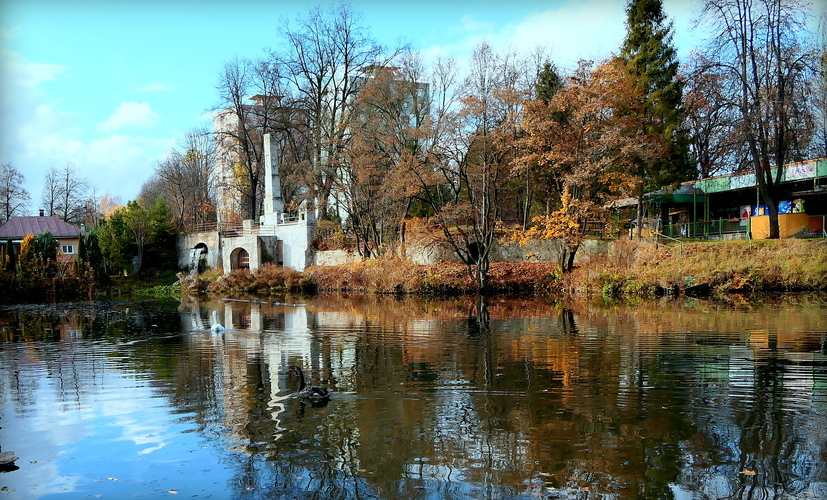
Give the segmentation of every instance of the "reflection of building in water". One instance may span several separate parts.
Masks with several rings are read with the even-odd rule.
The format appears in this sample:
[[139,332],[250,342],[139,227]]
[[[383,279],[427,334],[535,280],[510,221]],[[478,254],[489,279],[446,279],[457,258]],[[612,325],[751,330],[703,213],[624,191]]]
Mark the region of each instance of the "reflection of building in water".
[[[816,463],[825,446],[807,411],[825,400],[825,390],[814,377],[812,353],[821,351],[804,332],[822,331],[809,324],[782,330],[791,321],[776,319],[771,334],[748,329],[756,320],[746,314],[724,328],[714,323],[717,315],[701,314],[689,321],[677,314],[623,313],[505,317],[493,316],[486,332],[472,331],[464,311],[448,319],[445,307],[436,314],[397,312],[381,305],[371,314],[355,306],[316,312],[312,308],[235,302],[219,303],[222,322],[231,329],[223,335],[199,334],[191,338],[217,353],[216,391],[238,451],[249,452],[246,443],[280,439],[282,427],[290,427],[297,402],[284,399],[296,389],[288,367],[299,363],[313,380],[341,391],[358,391],[359,397],[335,396],[323,428],[318,431],[327,455],[357,467],[366,462],[368,471],[380,466],[403,471],[404,475],[448,481],[458,473],[469,482],[480,478],[474,474],[492,474],[496,482],[514,482],[519,471],[530,470],[536,464],[562,464],[559,470],[546,472],[562,485],[586,471],[610,471],[612,484],[638,484],[639,478],[671,461],[687,472],[680,480],[686,491],[707,491],[710,497],[732,496],[740,472],[731,465],[707,467],[710,452],[727,464],[743,463],[738,453],[763,464],[760,470],[773,470],[765,446],[776,431],[792,435],[783,463]],[[754,407],[764,405],[755,421],[758,431],[743,423]],[[390,457],[386,450],[404,435],[407,446]],[[212,309],[206,304],[193,309],[202,323]],[[259,422],[267,417],[267,435],[256,435]],[[250,328],[242,330],[240,317],[248,317]]]
[[242,442],[246,439],[251,385],[261,386],[269,393],[268,411],[277,425],[284,408],[284,400],[297,390],[297,386],[288,386],[289,380],[296,385],[298,381],[290,379],[290,368],[295,365],[302,366],[308,377],[320,377],[334,380],[343,378],[353,365],[354,346],[344,339],[331,339],[334,345],[325,347],[311,332],[308,310],[303,306],[279,305],[264,303],[226,301],[222,303],[191,303],[181,314],[182,325],[187,329],[191,325],[207,325],[212,310],[219,310],[219,319],[227,330],[217,335],[203,328],[190,338],[202,349],[215,349],[219,359],[217,364],[221,372],[216,378],[222,385],[217,389],[224,399],[223,408],[226,414],[227,424],[234,429],[235,438]]

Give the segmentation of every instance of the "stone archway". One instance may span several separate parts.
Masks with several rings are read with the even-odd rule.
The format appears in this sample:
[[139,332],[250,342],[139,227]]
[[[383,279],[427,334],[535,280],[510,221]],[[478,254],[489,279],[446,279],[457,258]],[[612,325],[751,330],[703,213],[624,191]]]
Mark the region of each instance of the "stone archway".
[[189,255],[188,270],[190,271],[197,270],[198,273],[202,273],[207,268],[208,264],[209,247],[203,242],[199,242],[190,250]]
[[222,251],[220,237],[217,231],[178,235],[176,243],[179,269],[189,272],[196,270],[200,273],[211,268],[222,268]]
[[250,255],[248,251],[242,247],[238,247],[231,252],[230,257],[231,270],[239,269],[243,269],[250,270]]

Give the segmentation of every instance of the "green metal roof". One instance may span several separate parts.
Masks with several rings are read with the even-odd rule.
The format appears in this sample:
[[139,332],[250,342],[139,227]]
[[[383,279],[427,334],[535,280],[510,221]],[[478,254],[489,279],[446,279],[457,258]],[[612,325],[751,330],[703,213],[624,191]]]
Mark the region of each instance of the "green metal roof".
[[653,192],[647,193],[644,196],[647,201],[657,203],[690,203],[704,200],[705,196],[704,191],[698,188],[697,183],[694,188],[690,184],[686,183],[680,186],[677,190],[667,187],[661,189]]
[[[714,193],[747,188],[756,186],[755,172],[747,172],[745,173],[731,174],[723,176],[702,179],[695,181],[695,186],[699,188],[706,193]],[[827,177],[827,158],[808,161],[787,164],[783,173],[782,182],[786,182],[799,180],[814,179],[818,177]]]

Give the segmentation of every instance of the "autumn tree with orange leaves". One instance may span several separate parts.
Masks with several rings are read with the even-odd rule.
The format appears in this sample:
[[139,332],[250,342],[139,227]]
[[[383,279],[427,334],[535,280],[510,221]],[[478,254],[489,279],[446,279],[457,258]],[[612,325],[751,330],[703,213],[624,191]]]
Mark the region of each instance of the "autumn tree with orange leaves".
[[411,163],[420,161],[427,150],[428,140],[429,105],[428,86],[424,82],[423,67],[417,57],[407,56],[399,67],[373,66],[366,69],[351,113],[350,130],[352,139],[341,166],[341,172],[333,183],[341,202],[341,208],[347,216],[345,227],[355,236],[359,254],[366,258],[383,255],[393,247],[404,219],[419,188],[408,180],[406,171]]
[[664,141],[657,133],[649,132],[640,122],[642,114],[636,112],[643,104],[644,98],[627,74],[622,60],[614,58],[595,66],[589,62],[581,62],[578,68],[548,102],[541,99],[527,103],[523,129],[525,136],[520,139],[520,154],[514,162],[514,172],[542,171],[552,181],[550,187],[557,201],[553,214],[534,217],[532,227],[520,234],[522,242],[533,236],[547,239],[558,238],[564,242],[565,251],[561,260],[561,267],[565,273],[571,271],[576,253],[582,241],[582,235],[587,221],[607,221],[609,210],[605,207],[612,201],[635,193],[644,180],[635,175],[637,162],[656,159],[667,151]]

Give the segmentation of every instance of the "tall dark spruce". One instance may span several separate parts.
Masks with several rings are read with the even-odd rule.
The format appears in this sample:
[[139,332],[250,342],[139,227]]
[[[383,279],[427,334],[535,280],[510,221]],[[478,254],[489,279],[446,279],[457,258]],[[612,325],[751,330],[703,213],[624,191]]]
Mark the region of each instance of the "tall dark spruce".
[[642,108],[634,112],[643,114],[641,122],[649,129],[644,132],[656,132],[663,139],[667,149],[667,153],[652,161],[640,160],[637,175],[641,180],[638,185],[637,233],[640,237],[641,226],[643,193],[694,178],[697,172],[689,157],[689,137],[683,124],[685,112],[682,105],[683,93],[683,83],[678,77],[679,64],[676,51],[672,44],[673,26],[667,19],[661,0],[630,0],[627,6],[627,33],[620,51],[620,57],[626,62],[628,75],[634,79],[645,98]]

